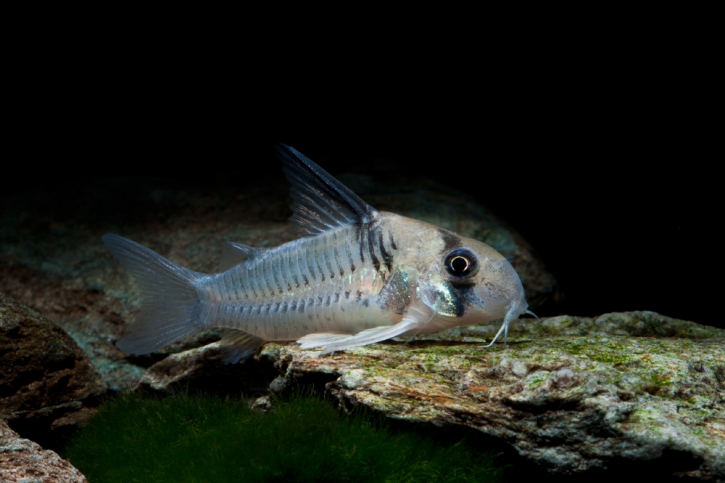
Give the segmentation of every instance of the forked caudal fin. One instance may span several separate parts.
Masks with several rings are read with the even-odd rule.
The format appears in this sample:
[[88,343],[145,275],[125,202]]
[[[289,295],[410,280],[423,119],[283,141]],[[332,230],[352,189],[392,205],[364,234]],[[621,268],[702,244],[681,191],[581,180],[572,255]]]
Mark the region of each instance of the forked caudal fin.
[[126,353],[135,354],[146,354],[193,334],[203,329],[203,324],[200,318],[199,298],[195,283],[206,275],[178,266],[149,249],[139,244],[117,235],[108,234],[102,237],[104,244],[117,260],[130,271],[145,298],[135,323],[131,324],[126,335],[116,343],[117,347]]

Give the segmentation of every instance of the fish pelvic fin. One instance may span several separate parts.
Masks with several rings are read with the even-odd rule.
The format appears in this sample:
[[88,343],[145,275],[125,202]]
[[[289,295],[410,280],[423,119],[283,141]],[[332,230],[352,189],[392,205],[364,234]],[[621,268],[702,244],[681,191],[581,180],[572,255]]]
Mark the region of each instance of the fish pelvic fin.
[[117,235],[108,234],[102,237],[104,244],[117,260],[128,269],[138,284],[144,299],[135,323],[130,325],[125,335],[116,344],[119,349],[129,354],[144,354],[149,353],[205,329],[200,317],[200,301],[196,286],[206,275],[181,267],[159,255],[146,247]]
[[232,329],[225,332],[220,344],[220,349],[225,365],[230,364],[235,364],[241,360],[245,359],[251,355],[267,341],[259,337],[240,330],[236,330]]

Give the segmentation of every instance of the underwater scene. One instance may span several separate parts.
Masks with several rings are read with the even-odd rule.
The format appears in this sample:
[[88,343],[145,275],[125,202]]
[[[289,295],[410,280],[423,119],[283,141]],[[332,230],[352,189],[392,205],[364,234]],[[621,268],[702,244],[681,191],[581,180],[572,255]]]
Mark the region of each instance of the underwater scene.
[[27,153],[0,169],[0,482],[438,482],[627,480],[644,473],[652,481],[725,481],[725,324],[718,314],[722,283],[717,280],[717,201],[700,180],[715,176],[698,171],[675,137],[632,115],[608,89],[567,94],[519,89],[518,102],[496,109],[485,96],[470,100],[479,84],[440,93],[439,105],[415,95],[405,104],[406,85],[370,107],[365,99],[321,113],[313,95],[301,91],[290,104],[278,101],[254,112],[231,78],[188,73],[185,61],[166,64],[136,58],[87,84],[71,85],[55,98],[62,112],[27,143]]
[[[622,280],[618,290],[602,291],[602,283],[619,283],[609,272],[574,281],[569,276],[604,267],[584,259],[550,262],[562,271],[561,281],[544,255],[557,253],[547,241],[540,252],[513,224],[485,206],[479,196],[458,188],[472,179],[454,170],[451,184],[394,159],[318,154],[319,164],[287,144],[272,144],[254,168],[198,178],[130,175],[85,177],[32,190],[10,189],[0,199],[0,413],[0,474],[5,481],[60,475],[68,481],[509,481],[525,477],[556,481],[645,471],[660,478],[722,478],[724,465],[725,331],[682,304],[659,300],[643,287],[640,305],[629,287],[645,283],[664,289],[658,280]],[[636,266],[610,268],[620,277],[636,277]],[[557,240],[582,236],[573,230],[548,234]],[[598,289],[598,295],[581,296],[585,289]],[[573,271],[572,262],[589,268]]]

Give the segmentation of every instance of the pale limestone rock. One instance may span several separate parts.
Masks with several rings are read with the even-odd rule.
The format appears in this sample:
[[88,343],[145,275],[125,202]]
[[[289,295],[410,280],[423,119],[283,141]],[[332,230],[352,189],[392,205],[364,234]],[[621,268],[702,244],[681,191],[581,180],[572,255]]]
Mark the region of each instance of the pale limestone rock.
[[7,483],[87,483],[85,476],[69,462],[63,459],[53,451],[47,450],[30,440],[21,438],[7,426],[6,421],[0,420],[0,482]]

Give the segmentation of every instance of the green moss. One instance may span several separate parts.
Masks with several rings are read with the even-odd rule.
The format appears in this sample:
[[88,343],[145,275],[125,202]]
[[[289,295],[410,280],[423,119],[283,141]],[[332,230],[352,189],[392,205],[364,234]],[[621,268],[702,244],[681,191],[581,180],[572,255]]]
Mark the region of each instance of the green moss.
[[584,355],[587,351],[587,345],[578,341],[571,343],[565,345],[561,348],[563,352],[573,355]]
[[651,372],[646,375],[648,376],[647,381],[650,385],[656,387],[660,387],[671,386],[672,382],[670,378],[665,375],[654,372]]
[[600,348],[597,352],[592,351],[589,355],[590,359],[595,361],[614,365],[625,364],[634,360],[634,358],[628,346],[620,344],[608,344],[605,348]]
[[253,482],[260,481],[311,482],[322,481],[355,482],[359,481],[414,482],[494,481],[500,479],[501,470],[493,465],[493,455],[473,451],[465,441],[443,444],[417,434],[391,431],[383,419],[361,414],[343,415],[322,400],[297,395],[286,401],[276,401],[274,412],[264,415],[251,411],[244,401],[201,396],[176,396],[162,399],[125,395],[106,403],[92,420],[79,433],[63,453],[92,483],[109,482]]
[[537,388],[543,384],[551,375],[549,372],[538,372],[528,376],[526,380],[527,386],[531,389]]

